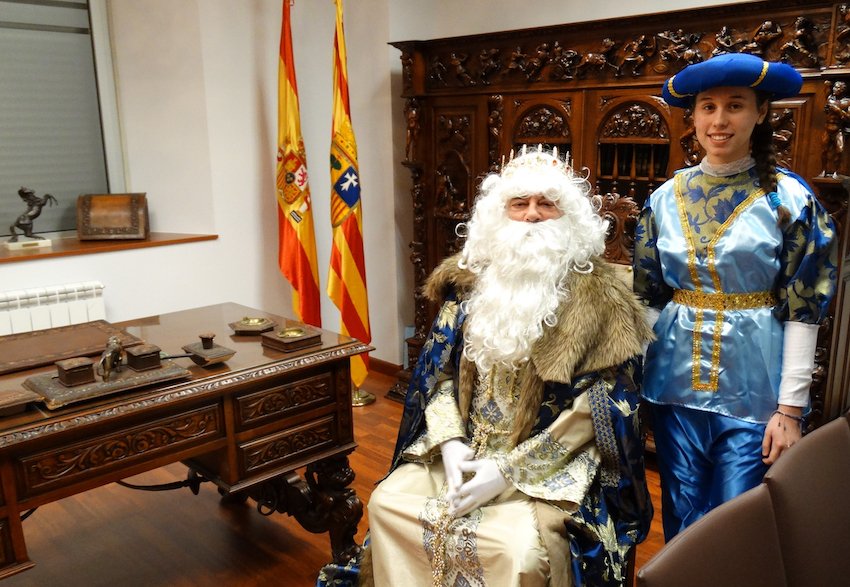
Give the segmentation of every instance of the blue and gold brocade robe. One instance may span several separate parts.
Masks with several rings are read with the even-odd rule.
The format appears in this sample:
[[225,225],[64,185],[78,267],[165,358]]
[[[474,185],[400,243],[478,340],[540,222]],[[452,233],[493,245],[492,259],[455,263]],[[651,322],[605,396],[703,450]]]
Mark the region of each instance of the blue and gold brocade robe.
[[[574,377],[570,382],[546,382],[541,405],[529,437],[502,459],[511,469],[514,484],[523,477],[523,472],[539,468],[541,452],[554,453],[545,432],[564,410],[568,410],[579,395],[588,393],[596,440],[602,458],[577,512],[566,523],[575,587],[609,587],[623,585],[629,551],[647,536],[652,516],[652,505],[646,485],[640,424],[637,411],[642,369],[642,360],[638,357],[623,358],[623,363]],[[439,396],[438,381],[450,362],[458,373],[463,342],[462,328],[465,316],[456,291],[450,291],[427,339],[412,377],[406,399],[392,470],[405,461],[405,453],[426,431],[425,410]],[[538,497],[561,491],[569,474],[549,469],[546,475],[517,486],[527,494]],[[603,333],[605,324],[598,326]]]

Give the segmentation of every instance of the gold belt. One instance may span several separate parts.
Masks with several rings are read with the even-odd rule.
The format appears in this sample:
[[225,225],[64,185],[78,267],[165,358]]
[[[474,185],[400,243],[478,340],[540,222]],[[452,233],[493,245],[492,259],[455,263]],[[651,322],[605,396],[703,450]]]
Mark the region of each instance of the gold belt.
[[709,309],[718,311],[729,310],[739,310],[772,307],[776,305],[778,301],[776,295],[771,291],[744,293],[709,293],[687,290],[675,289],[673,295],[673,301],[682,305],[699,309]]

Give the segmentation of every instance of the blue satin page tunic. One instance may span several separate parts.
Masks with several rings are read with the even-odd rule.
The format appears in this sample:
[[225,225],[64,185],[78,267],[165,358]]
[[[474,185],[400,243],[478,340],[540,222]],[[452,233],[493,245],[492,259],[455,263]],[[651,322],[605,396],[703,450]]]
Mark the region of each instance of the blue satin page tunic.
[[712,177],[697,167],[683,170],[649,196],[636,232],[635,289],[648,305],[663,310],[654,328],[658,339],[647,351],[643,397],[653,403],[682,406],[722,414],[753,423],[766,423],[777,406],[783,346],[783,321],[792,320],[816,324],[822,321],[835,288],[837,252],[833,222],[801,180],[787,172],[778,173],[778,201],[791,212],[792,223],[785,229],[778,227],[775,206],[759,187],[754,168],[730,177]]

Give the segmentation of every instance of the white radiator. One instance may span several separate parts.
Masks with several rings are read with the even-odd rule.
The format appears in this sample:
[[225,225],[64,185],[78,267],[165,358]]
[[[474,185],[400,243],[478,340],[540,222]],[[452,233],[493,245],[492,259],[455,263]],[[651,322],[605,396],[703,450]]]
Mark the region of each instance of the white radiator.
[[102,295],[103,284],[96,281],[74,283],[24,290],[0,292],[0,336],[105,319],[105,308]]

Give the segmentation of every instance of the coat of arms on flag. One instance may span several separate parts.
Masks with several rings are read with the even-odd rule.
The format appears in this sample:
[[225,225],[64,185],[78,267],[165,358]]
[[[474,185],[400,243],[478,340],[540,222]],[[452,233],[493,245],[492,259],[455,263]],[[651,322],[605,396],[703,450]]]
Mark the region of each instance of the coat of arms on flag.
[[304,190],[308,183],[307,169],[302,158],[297,155],[294,151],[289,151],[283,159],[282,171],[283,175],[283,185],[280,189],[280,194],[286,203],[292,205],[304,192]]
[[340,225],[359,201],[360,197],[360,184],[356,164],[356,149],[342,134],[336,134],[333,139],[331,150],[331,177],[333,184],[331,208],[332,227],[336,227]]

